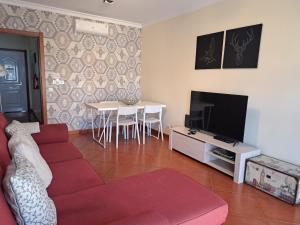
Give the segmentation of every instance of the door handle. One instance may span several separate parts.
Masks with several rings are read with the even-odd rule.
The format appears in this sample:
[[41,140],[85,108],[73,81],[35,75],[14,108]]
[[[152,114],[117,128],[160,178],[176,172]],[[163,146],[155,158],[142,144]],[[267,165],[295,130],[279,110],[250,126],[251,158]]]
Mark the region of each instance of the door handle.
[[7,88],[10,90],[16,90],[21,88],[18,86],[16,86],[14,87],[11,86]]

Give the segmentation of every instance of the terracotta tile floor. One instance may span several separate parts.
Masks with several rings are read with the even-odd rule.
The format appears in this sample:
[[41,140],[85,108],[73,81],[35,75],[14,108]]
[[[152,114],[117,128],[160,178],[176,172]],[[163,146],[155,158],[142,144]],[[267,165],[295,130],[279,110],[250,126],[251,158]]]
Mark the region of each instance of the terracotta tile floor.
[[110,144],[105,150],[93,141],[89,133],[80,135],[70,135],[72,142],[78,147],[85,157],[92,165],[100,176],[107,182],[116,179],[162,168],[172,168],[191,177],[195,180],[219,195],[229,203],[229,215],[225,225],[291,225],[300,224],[300,206],[294,207],[278,200],[247,185],[241,184],[235,184],[230,177],[221,173],[216,170],[198,162],[175,151],[168,150],[168,139],[163,142],[150,137],[146,140],[146,144],[139,146],[135,140],[125,141],[121,139],[120,147],[116,151],[114,143]]

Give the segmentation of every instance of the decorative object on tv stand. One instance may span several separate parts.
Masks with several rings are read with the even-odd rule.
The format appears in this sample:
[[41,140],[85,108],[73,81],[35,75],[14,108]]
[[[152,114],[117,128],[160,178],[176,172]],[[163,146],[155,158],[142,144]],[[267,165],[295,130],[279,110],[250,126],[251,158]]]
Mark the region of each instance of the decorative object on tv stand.
[[223,43],[224,31],[205,35],[199,36],[197,38],[196,56],[195,69],[216,69],[221,68],[222,53]]
[[257,68],[261,36],[262,28],[262,23],[257,25],[249,26],[241,28],[233,29],[226,31],[225,51],[224,53],[223,68]]

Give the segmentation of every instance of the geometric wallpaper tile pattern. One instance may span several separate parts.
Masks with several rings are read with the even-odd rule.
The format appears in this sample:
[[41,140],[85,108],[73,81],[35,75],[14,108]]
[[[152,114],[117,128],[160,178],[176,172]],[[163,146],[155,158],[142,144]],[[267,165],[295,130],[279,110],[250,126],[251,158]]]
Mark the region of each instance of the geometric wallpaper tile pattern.
[[[140,82],[141,68],[141,29],[121,25],[109,24],[109,35],[107,36],[79,33],[74,30],[75,17],[50,12],[28,9],[5,4],[0,4],[0,27],[28,31],[43,32],[44,34],[46,89],[46,96],[48,116],[48,123],[67,123],[70,130],[86,129],[90,127],[88,120],[88,116],[84,102],[92,102],[108,100],[137,99],[141,98]],[[64,85],[53,85],[53,80],[58,78],[64,80]]]

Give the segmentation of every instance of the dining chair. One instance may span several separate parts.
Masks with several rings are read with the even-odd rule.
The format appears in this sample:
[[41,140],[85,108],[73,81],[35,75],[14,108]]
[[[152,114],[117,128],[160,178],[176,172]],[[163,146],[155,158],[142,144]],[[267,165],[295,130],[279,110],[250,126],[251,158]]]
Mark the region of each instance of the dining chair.
[[[122,126],[127,130],[127,139],[129,136],[129,131],[128,133],[129,127],[130,126],[132,126],[132,129],[134,129],[137,136],[138,142],[139,145],[140,143],[140,139],[138,129],[138,118],[137,114],[138,108],[135,106],[123,106],[118,108],[116,120],[116,147],[118,150],[119,136],[119,127]],[[110,128],[110,132],[111,134],[111,130]]]
[[[159,139],[160,134],[163,141],[162,119],[162,106],[145,106],[144,109],[142,117],[139,118],[139,121],[142,122],[143,136],[143,144],[145,144],[145,137],[146,125],[148,129],[148,135],[152,136],[158,139]],[[151,130],[152,124],[157,124],[158,122],[158,135],[156,136],[151,135]]]

